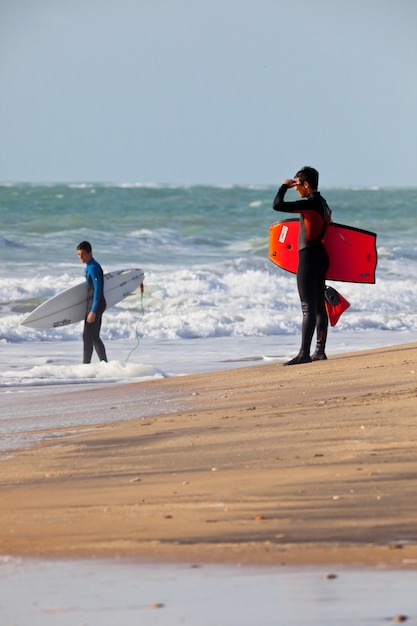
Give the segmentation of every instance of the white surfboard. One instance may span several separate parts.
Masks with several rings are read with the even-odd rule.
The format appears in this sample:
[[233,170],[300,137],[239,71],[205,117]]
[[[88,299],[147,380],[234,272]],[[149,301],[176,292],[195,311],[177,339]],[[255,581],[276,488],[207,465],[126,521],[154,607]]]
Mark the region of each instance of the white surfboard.
[[[85,281],[64,291],[49,299],[24,318],[19,324],[39,329],[55,328],[85,320],[87,304],[87,285]],[[140,269],[126,269],[104,274],[104,295],[108,309],[132,293],[144,282],[144,272]]]

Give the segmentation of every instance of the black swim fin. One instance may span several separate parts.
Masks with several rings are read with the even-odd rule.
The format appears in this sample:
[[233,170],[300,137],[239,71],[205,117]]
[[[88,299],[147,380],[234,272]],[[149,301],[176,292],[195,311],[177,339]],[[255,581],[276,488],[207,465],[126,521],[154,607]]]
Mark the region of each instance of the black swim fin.
[[343,312],[348,308],[349,308],[350,304],[345,298],[332,287],[326,286],[325,293],[325,303],[327,312],[331,326],[335,326]]

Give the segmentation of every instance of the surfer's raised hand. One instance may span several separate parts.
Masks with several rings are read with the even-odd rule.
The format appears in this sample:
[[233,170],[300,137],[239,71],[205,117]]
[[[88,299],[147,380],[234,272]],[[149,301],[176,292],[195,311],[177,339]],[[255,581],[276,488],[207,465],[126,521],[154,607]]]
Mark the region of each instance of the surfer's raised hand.
[[295,180],[291,179],[285,179],[283,183],[284,184],[290,188],[294,187],[296,184]]

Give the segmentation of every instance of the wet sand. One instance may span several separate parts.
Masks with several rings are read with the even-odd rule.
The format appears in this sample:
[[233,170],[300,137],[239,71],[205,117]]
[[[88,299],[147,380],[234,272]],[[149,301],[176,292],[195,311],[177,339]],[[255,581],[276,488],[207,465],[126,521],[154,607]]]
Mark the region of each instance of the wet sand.
[[[106,422],[95,427],[67,429],[45,442],[1,460],[0,554],[40,557],[131,557],[155,561],[307,565],[312,564],[385,565],[389,567],[417,568],[417,462],[417,343],[332,357],[327,361],[285,368],[278,363],[129,385],[111,385],[97,389],[49,393],[46,387],[37,397],[36,406],[26,394],[2,394],[2,409],[41,416],[44,412],[98,412]],[[112,415],[127,421],[109,421]]]

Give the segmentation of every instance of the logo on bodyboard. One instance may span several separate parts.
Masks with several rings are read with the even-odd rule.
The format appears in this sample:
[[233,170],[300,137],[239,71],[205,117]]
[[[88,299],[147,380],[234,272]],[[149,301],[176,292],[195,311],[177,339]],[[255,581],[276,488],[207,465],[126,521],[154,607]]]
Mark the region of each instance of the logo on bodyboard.
[[279,242],[282,243],[284,243],[288,232],[288,226],[284,225],[283,225],[279,238]]

